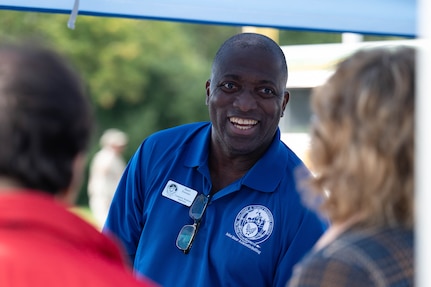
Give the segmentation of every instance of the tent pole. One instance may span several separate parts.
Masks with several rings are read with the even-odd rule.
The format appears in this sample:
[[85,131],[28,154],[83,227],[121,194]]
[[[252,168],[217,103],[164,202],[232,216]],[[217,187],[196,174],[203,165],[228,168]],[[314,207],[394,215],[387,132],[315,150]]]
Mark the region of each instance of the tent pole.
[[417,62],[417,76],[415,132],[416,153],[415,180],[416,229],[415,238],[415,276],[416,286],[421,287],[426,287],[431,286],[431,274],[428,269],[431,265],[431,225],[430,221],[431,217],[430,209],[431,205],[431,135],[429,135],[429,125],[431,122],[431,97],[428,95],[431,90],[431,84],[428,77],[431,75],[431,18],[427,16],[431,10],[431,1],[425,0],[419,0],[418,10],[418,28],[421,41]]

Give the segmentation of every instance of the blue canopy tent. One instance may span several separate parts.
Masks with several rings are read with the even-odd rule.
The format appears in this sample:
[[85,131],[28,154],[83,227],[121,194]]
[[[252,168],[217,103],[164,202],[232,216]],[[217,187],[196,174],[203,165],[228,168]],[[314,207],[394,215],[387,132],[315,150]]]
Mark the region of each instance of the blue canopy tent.
[[270,0],[266,1],[246,0],[229,1],[225,0],[184,0],[180,1],[168,0],[87,0],[79,3],[79,0],[0,0],[0,9],[70,14],[69,27],[73,29],[77,15],[87,15],[111,17],[136,18],[155,20],[188,22],[205,24],[269,27],[274,28],[329,32],[346,32],[373,35],[400,36],[420,39],[421,43],[419,51],[418,86],[416,105],[416,251],[416,285],[420,287],[431,286],[431,276],[427,275],[431,260],[431,227],[427,222],[428,212],[431,202],[431,177],[428,173],[431,168],[431,137],[427,135],[427,124],[431,122],[431,97],[424,95],[431,90],[431,81],[425,77],[431,74],[431,16],[431,1],[427,0],[307,0],[298,1],[288,0]]
[[171,0],[88,0],[84,1],[74,0],[55,1],[51,0],[1,0],[0,9],[8,9],[60,13],[70,13],[75,6],[75,13],[79,8],[79,14],[84,15],[137,18],[170,21],[180,21],[226,25],[255,26],[304,30],[344,32],[412,37],[417,36],[416,17],[417,4],[415,0],[366,0],[356,1],[334,0],[327,1],[313,0],[294,1],[290,0],[272,0],[268,1],[248,0],[208,0],[204,1],[192,0],[175,1]]

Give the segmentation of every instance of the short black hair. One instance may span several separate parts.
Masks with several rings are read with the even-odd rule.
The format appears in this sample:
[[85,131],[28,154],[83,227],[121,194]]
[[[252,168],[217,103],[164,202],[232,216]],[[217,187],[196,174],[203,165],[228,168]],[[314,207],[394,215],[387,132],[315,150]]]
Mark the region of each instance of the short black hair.
[[88,147],[93,127],[93,118],[90,102],[87,97],[83,82],[66,58],[39,42],[26,42],[0,43],[0,176],[12,179],[18,182],[26,188],[35,189],[55,194],[71,185],[73,163],[76,156]]
[[262,34],[254,33],[239,33],[229,38],[221,45],[214,58],[212,67],[213,71],[225,54],[234,48],[238,48],[257,47],[272,53],[278,57],[282,66],[282,72],[286,74],[282,75],[286,82],[288,77],[288,69],[286,60],[285,55],[281,48],[275,41],[268,37]]

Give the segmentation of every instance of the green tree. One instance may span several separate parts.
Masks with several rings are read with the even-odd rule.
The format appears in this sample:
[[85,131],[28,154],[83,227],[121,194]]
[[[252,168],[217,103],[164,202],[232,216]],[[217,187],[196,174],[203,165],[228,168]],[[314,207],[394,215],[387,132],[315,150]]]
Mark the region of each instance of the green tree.
[[[233,27],[196,25],[168,22],[83,16],[78,17],[74,31],[66,27],[69,15],[11,11],[0,11],[0,36],[9,39],[31,37],[43,40],[67,56],[81,73],[87,85],[94,107],[97,123],[96,133],[89,154],[90,159],[98,147],[98,138],[106,128],[117,127],[128,133],[130,137],[130,143],[125,153],[126,158],[130,157],[143,138],[155,131],[183,123],[208,119],[208,113],[205,104],[205,82],[209,77],[211,61],[217,47],[225,38],[241,30]],[[82,191],[80,203],[86,203],[86,192]],[[86,179],[82,185],[85,191]]]
[[[124,155],[128,159],[144,138],[155,131],[184,123],[209,119],[205,102],[205,82],[209,77],[211,61],[221,42],[232,35],[241,32],[241,27],[206,25],[144,20],[85,16],[79,14],[74,31],[67,28],[68,15],[58,14],[10,11],[0,11],[0,36],[4,39],[31,37],[43,40],[68,57],[80,72],[88,86],[97,121],[97,129],[89,154],[90,159],[98,147],[98,139],[104,130],[111,127],[119,128],[127,132],[130,138],[130,143]],[[341,42],[341,35],[337,33],[327,33],[280,30],[279,44],[284,45]],[[86,202],[86,192],[82,191],[81,204]],[[84,179],[83,190],[87,190]]]

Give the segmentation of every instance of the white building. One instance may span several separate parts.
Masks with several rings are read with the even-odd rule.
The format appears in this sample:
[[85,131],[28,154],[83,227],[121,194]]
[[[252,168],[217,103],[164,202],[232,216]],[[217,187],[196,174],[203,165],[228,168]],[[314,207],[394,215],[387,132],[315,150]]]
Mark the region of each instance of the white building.
[[342,43],[282,46],[282,49],[285,54],[288,67],[288,78],[287,87],[290,92],[290,99],[286,109],[284,117],[281,118],[280,127],[282,134],[281,139],[307,163],[307,153],[309,145],[309,126],[311,114],[310,107],[310,95],[313,88],[322,84],[332,75],[336,66],[340,61],[360,48],[394,45],[417,45],[419,40],[394,40],[367,42],[347,41]]

